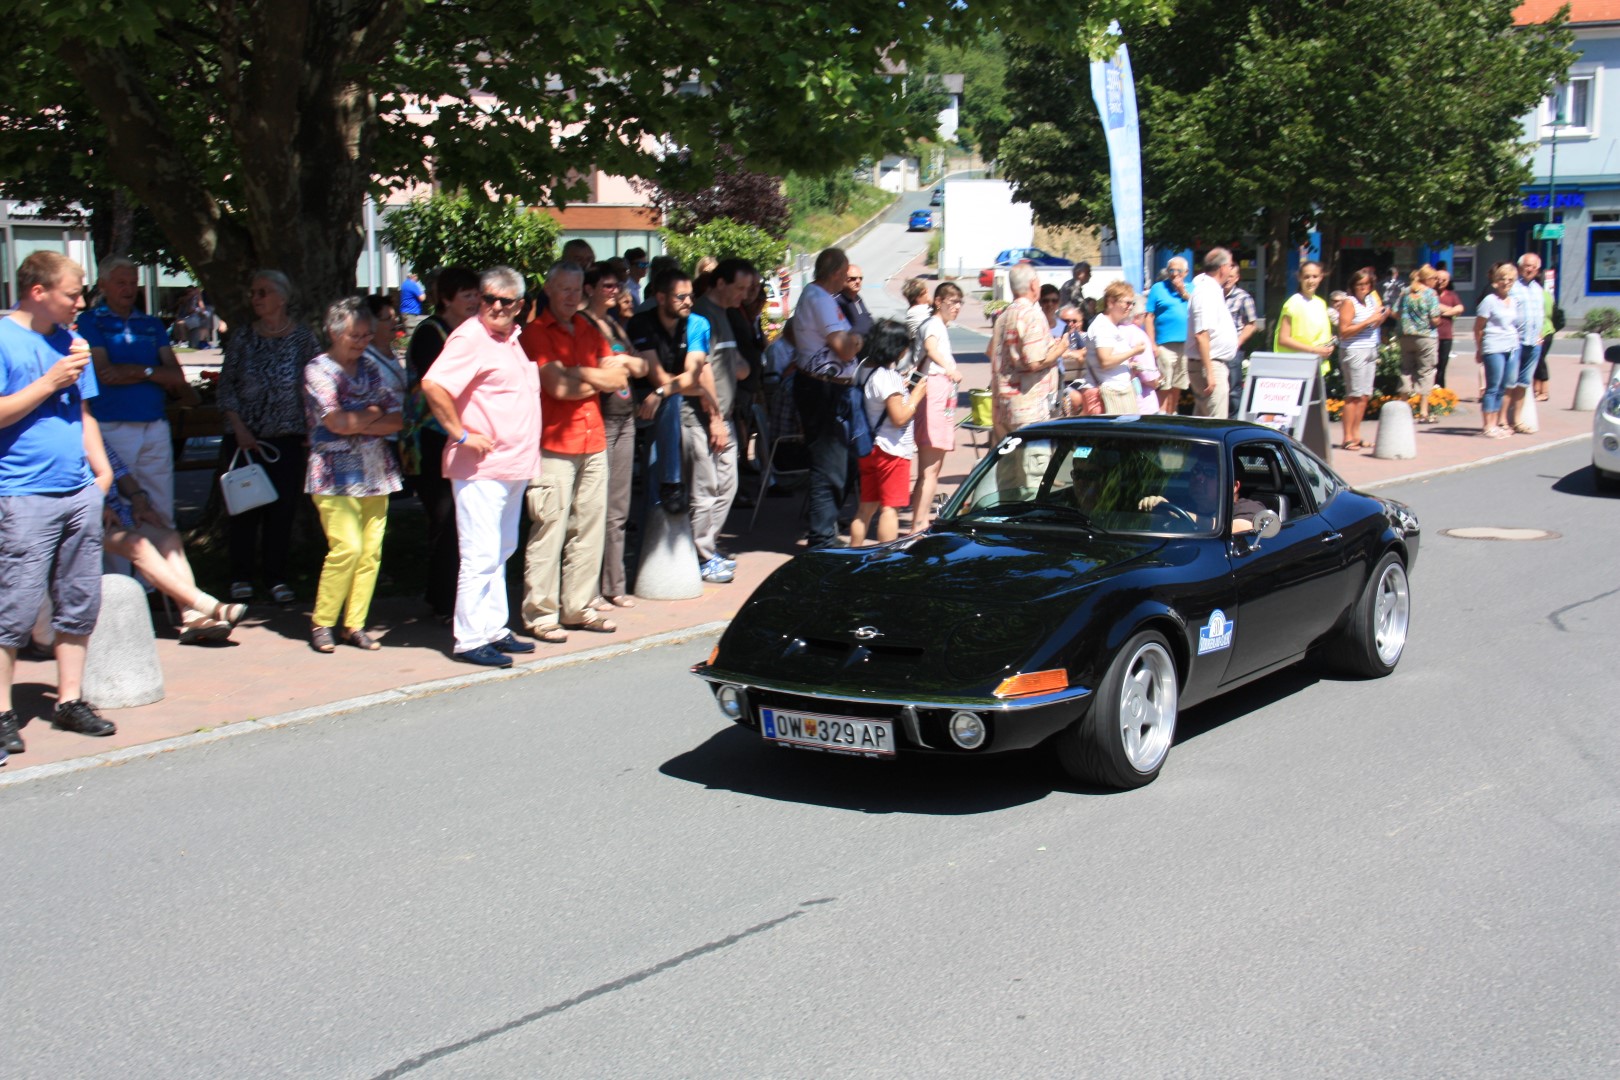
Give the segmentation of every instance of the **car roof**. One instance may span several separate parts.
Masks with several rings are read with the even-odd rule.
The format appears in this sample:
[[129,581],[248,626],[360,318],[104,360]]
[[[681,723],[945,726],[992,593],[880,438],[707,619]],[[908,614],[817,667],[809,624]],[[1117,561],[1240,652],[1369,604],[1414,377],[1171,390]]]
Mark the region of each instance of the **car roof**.
[[1042,422],[1018,429],[1018,433],[1026,435],[1129,434],[1144,437],[1158,436],[1227,442],[1235,438],[1246,439],[1260,437],[1285,442],[1290,440],[1283,434],[1269,427],[1247,421],[1212,419],[1160,414],[1069,418]]

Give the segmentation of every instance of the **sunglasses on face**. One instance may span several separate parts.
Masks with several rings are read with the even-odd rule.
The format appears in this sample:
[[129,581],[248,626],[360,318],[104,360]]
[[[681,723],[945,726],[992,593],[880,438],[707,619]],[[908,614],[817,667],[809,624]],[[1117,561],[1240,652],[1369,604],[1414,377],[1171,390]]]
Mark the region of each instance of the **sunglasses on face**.
[[481,294],[481,300],[492,307],[503,308],[516,305],[521,303],[521,297],[504,297],[492,294]]
[[1191,477],[1201,479],[1215,479],[1218,475],[1218,471],[1215,467],[1202,465],[1195,465],[1191,471]]
[[1069,325],[1080,325],[1083,321],[1078,318],[1066,318],[1062,321]]

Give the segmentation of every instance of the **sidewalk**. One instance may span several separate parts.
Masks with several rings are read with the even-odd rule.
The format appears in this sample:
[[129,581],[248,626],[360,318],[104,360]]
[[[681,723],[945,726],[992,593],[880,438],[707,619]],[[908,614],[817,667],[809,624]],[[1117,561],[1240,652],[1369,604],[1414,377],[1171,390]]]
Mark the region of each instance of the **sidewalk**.
[[[48,724],[55,665],[19,660],[14,695],[19,714],[35,718],[22,731],[29,748],[0,767],[0,786],[60,771],[63,762],[88,767],[129,757],[116,751],[144,747],[159,753],[185,744],[164,742],[203,731],[225,736],[457,687],[472,680],[542,674],[560,660],[581,662],[697,636],[725,624],[769,573],[801,549],[800,494],[767,498],[756,531],[747,530],[751,507],[735,507],[723,543],[738,561],[734,583],[705,586],[700,598],[678,602],[638,601],[637,607],[608,613],[621,629],[614,635],[572,632],[566,645],[543,645],[509,672],[488,672],[449,660],[450,631],[427,618],[424,604],[412,598],[383,598],[374,605],[371,622],[384,649],[373,654],[342,646],[333,655],[316,654],[307,643],[310,597],[288,608],[256,604],[230,644],[180,647],[170,630],[161,630],[156,644],[168,692],[163,701],[141,708],[104,711],[119,726],[116,736],[98,740],[56,731]],[[1365,487],[1467,466],[1590,434],[1592,414],[1570,410],[1579,358],[1577,343],[1551,358],[1553,401],[1539,404],[1540,432],[1507,440],[1481,439],[1471,354],[1458,353],[1451,365],[1453,387],[1464,396],[1459,412],[1436,425],[1418,428],[1416,460],[1383,462],[1367,454],[1334,453],[1333,466],[1355,486]],[[977,300],[968,303],[958,330],[964,390],[988,384],[988,361],[963,347],[990,329]],[[941,489],[953,491],[980,457],[985,437],[970,441],[965,432],[945,464]],[[744,472],[741,493],[753,496],[759,478]],[[694,643],[680,662],[702,660],[703,646]],[[901,273],[885,285],[896,295],[907,274]]]

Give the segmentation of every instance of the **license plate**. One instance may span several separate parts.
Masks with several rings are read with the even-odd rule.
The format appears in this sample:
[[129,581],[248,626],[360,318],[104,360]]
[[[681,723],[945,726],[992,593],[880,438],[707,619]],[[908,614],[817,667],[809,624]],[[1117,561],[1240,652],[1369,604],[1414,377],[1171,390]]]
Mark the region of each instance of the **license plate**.
[[785,744],[829,752],[874,757],[894,757],[896,753],[893,721],[827,715],[761,708],[761,732],[765,739]]

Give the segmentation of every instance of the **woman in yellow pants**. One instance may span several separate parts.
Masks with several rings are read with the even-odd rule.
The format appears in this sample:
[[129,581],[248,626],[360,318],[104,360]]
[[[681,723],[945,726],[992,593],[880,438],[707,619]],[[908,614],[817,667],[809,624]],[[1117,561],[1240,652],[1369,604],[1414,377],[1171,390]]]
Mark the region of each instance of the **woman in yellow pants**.
[[312,648],[325,654],[334,651],[334,631],[342,618],[341,640],[365,651],[381,647],[364,630],[379,570],[390,493],[402,489],[400,464],[386,437],[402,428],[401,402],[383,372],[364,352],[373,335],[373,317],[363,301],[357,297],[334,302],[325,315],[328,350],[310,361],[304,372],[304,402],[311,439],[305,490],[313,498],[329,544],[317,590],[311,632]]

